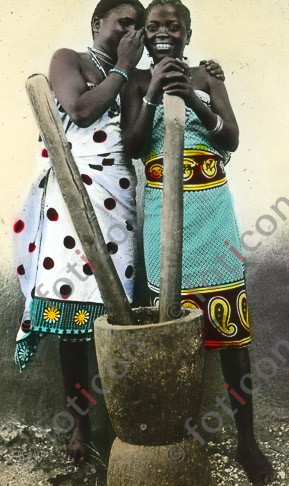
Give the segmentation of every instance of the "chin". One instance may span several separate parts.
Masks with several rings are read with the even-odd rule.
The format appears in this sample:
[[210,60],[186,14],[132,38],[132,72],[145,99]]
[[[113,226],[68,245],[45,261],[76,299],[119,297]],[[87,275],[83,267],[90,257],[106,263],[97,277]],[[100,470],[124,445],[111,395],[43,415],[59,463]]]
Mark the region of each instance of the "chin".
[[160,53],[156,54],[158,55],[153,56],[153,59],[156,61],[158,61],[166,57],[170,57],[172,56],[168,53],[164,52]]
[[155,63],[156,63],[167,57],[174,57],[176,56],[172,53],[168,51],[160,51],[158,52],[154,51],[154,52],[151,56],[154,62]]

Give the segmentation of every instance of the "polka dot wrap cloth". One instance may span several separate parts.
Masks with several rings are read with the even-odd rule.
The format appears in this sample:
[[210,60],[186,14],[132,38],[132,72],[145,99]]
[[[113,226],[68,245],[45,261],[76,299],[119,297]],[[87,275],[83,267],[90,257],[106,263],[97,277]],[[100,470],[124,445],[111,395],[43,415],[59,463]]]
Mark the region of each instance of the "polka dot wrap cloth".
[[[100,293],[93,273],[97,271],[86,258],[58,185],[55,174],[51,166],[48,151],[41,142],[39,150],[41,160],[44,168],[32,187],[20,215],[14,225],[14,244],[16,269],[26,301],[25,309],[17,337],[15,360],[21,371],[26,367],[34,352],[41,337],[49,333],[57,334],[63,338],[88,339],[91,335],[95,318],[105,313]],[[112,258],[130,302],[133,296],[136,253],[136,207],[135,196],[136,178],[134,168],[123,152],[119,126],[119,104],[117,103],[94,124],[87,128],[79,128],[69,118],[58,103],[58,108],[68,140],[82,179],[92,203],[106,243],[108,253]]]

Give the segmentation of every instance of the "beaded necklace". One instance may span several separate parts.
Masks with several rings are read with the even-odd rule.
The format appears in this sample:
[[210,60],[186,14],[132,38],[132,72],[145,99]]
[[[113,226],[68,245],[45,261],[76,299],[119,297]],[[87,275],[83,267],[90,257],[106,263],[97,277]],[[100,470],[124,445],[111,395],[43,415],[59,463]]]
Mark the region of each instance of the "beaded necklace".
[[105,79],[107,77],[106,73],[98,58],[96,56],[92,49],[89,46],[88,49],[88,53],[90,58],[92,62],[97,68],[97,69],[101,71]]
[[87,48],[94,53],[104,62],[110,66],[112,66],[113,68],[114,65],[112,57],[106,53],[106,52],[101,49],[96,48],[92,47],[91,48]]

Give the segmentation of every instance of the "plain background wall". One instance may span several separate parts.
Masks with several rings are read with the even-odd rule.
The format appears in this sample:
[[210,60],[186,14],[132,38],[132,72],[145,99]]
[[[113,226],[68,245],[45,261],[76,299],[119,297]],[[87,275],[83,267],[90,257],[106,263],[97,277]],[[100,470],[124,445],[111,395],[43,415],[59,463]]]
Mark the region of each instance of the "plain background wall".
[[[286,202],[280,203],[283,216],[278,215],[270,208],[279,197],[289,197],[287,152],[289,132],[288,91],[289,87],[289,4],[281,0],[243,0],[239,2],[228,0],[188,0],[187,5],[191,7],[193,33],[190,47],[186,51],[192,66],[205,58],[217,58],[226,72],[226,84],[240,128],[240,147],[233,156],[228,168],[228,174],[234,194],[241,232],[252,230],[249,240],[251,245],[260,244],[256,250],[248,252],[248,285],[255,323],[256,340],[253,349],[256,357],[264,355],[277,338],[283,335],[289,339],[287,327],[288,263],[288,229],[289,207]],[[57,352],[51,340],[47,340],[48,345],[42,345],[37,362],[28,373],[20,377],[11,360],[18,317],[22,306],[17,282],[12,269],[11,242],[11,229],[28,188],[37,170],[35,152],[38,133],[25,90],[25,79],[34,72],[47,73],[51,55],[58,47],[69,47],[82,51],[91,44],[90,19],[95,6],[94,1],[52,0],[13,2],[2,0],[0,25],[1,73],[0,133],[1,141],[0,218],[1,329],[2,343],[0,357],[2,361],[1,374],[2,393],[0,403],[11,416],[33,420],[35,414],[41,417],[46,409],[60,410],[60,379]],[[279,389],[288,377],[282,370],[278,390],[272,380],[262,385],[273,399],[269,402],[287,408],[286,398]],[[261,404],[264,395],[261,390],[258,396]],[[264,215],[271,215],[271,223],[268,218],[258,219]],[[43,396],[43,382],[46,392]]]

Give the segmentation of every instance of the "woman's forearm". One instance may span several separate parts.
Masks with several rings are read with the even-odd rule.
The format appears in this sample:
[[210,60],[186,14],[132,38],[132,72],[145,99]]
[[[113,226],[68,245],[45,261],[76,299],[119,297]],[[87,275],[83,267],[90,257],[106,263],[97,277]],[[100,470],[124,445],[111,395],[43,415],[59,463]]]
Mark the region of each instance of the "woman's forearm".
[[125,79],[120,75],[112,73],[100,84],[82,94],[74,103],[71,107],[69,115],[74,122],[79,126],[83,128],[88,127],[98,119],[109,109],[116,98],[125,82]]

